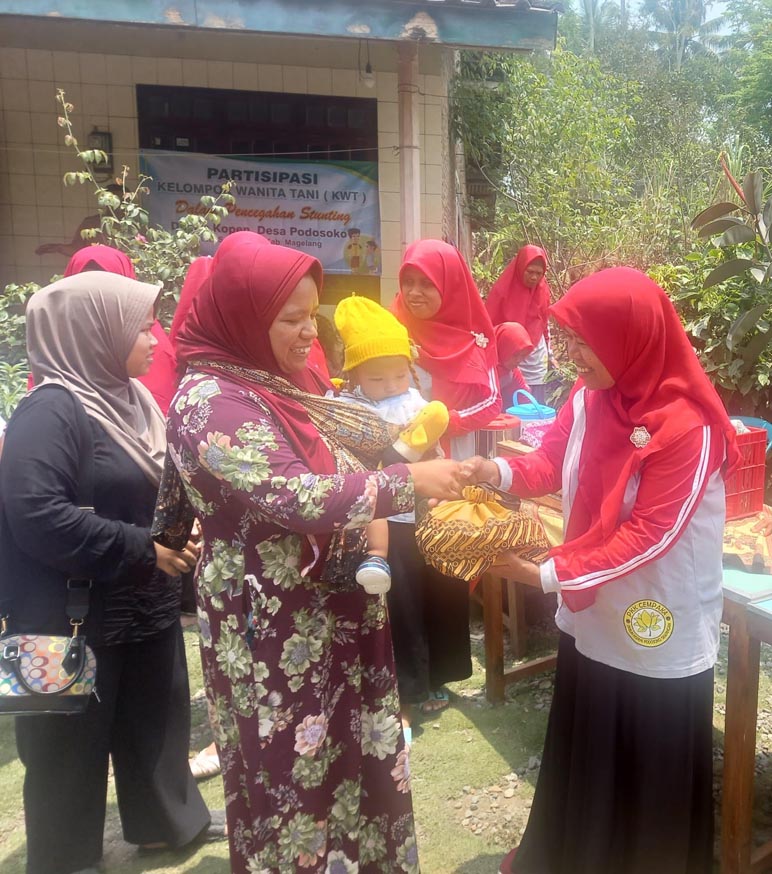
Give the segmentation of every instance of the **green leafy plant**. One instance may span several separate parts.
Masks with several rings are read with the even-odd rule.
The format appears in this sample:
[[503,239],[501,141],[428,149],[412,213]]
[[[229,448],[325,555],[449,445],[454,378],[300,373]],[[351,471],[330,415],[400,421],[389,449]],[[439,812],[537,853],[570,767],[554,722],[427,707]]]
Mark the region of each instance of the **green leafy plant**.
[[[767,389],[770,381],[770,360],[772,339],[772,247],[772,199],[761,170],[748,173],[739,185],[722,156],[722,167],[735,195],[735,200],[721,200],[702,211],[691,221],[700,238],[712,241],[709,257],[713,263],[702,281],[701,291],[706,301],[720,301],[720,317],[726,326],[723,352],[729,360],[725,377],[732,380],[741,394],[746,395],[754,389]],[[709,351],[715,351],[717,345],[714,337]],[[698,322],[694,327],[698,336],[702,324]]]
[[224,183],[222,193],[216,197],[205,196],[200,199],[201,209],[180,218],[178,228],[172,231],[151,223],[148,210],[142,203],[142,196],[150,193],[147,184],[151,177],[140,173],[134,183],[130,182],[130,168],[124,165],[120,176],[114,180],[118,193],[107,188],[95,178],[95,169],[107,161],[106,153],[96,150],[81,150],[74,132],[72,120],[73,105],[67,102],[65,92],[59,88],[57,95],[61,113],[57,122],[65,131],[64,142],[73,149],[83,169],[63,174],[64,185],[90,184],[94,190],[101,219],[100,228],[85,229],[80,233],[86,241],[102,241],[128,254],[139,280],[161,284],[167,317],[173,309],[190,262],[199,255],[201,242],[215,242],[217,238],[214,230],[228,214],[235,203],[234,197],[229,194],[231,183]]

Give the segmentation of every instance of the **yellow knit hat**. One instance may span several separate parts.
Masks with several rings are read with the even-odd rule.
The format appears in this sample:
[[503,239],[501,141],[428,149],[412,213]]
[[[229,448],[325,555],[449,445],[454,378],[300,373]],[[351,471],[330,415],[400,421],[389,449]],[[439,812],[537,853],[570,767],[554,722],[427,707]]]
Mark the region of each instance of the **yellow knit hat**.
[[353,295],[338,303],[334,315],[335,324],[343,340],[345,351],[343,370],[348,371],[371,359],[390,356],[402,356],[411,360],[411,346],[406,328],[387,310],[368,298]]

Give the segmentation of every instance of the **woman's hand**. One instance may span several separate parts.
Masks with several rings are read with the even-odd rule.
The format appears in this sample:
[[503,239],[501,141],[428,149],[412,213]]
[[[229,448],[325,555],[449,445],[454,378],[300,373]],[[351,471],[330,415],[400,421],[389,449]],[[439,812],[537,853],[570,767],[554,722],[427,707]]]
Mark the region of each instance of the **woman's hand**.
[[413,481],[415,491],[418,496],[443,500],[454,500],[460,498],[462,489],[467,484],[467,480],[463,472],[461,463],[448,459],[438,459],[407,465]]
[[468,483],[475,483],[486,482],[498,487],[500,484],[500,474],[498,466],[492,461],[479,456],[474,456],[462,462],[462,471]]
[[519,582],[541,588],[541,581],[539,565],[521,558],[511,551],[506,551],[498,556],[491,570],[510,577]]
[[156,556],[156,566],[170,576],[177,576],[195,568],[200,552],[200,547],[192,541],[188,541],[186,547],[180,551],[173,550],[154,541]]

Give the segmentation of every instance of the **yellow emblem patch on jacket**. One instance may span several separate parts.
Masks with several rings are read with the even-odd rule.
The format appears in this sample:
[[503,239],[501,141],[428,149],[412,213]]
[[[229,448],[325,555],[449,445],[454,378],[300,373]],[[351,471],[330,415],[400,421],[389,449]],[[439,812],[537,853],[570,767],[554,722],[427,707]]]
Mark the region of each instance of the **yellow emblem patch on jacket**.
[[628,607],[624,614],[624,624],[626,632],[635,643],[645,647],[654,647],[662,645],[669,639],[673,632],[674,622],[672,614],[666,606],[654,600],[639,600]]

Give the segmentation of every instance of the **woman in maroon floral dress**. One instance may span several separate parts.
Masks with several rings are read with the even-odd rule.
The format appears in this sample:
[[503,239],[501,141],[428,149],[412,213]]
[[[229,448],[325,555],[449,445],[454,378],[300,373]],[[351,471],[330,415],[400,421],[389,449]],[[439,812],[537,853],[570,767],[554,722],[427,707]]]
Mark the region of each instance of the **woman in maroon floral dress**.
[[352,579],[363,548],[361,530],[370,520],[413,509],[414,493],[438,497],[457,495],[461,485],[458,463],[444,460],[368,471],[349,450],[334,424],[338,402],[321,398],[325,385],[305,364],[315,329],[322,270],[318,260],[281,246],[243,247],[222,258],[197,296],[178,340],[178,352],[189,366],[169,413],[169,449],[202,524],[204,543],[197,581],[207,690],[218,717],[218,746],[223,769],[233,874],[281,872],[418,872],[418,863],[410,791],[410,765],[401,730],[389,626],[382,598],[367,595]]

